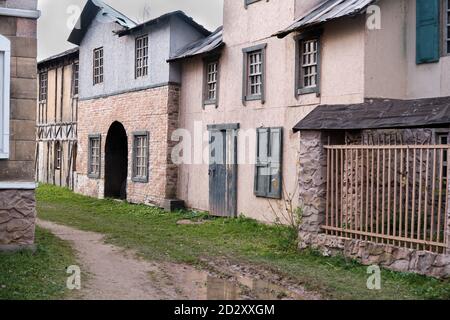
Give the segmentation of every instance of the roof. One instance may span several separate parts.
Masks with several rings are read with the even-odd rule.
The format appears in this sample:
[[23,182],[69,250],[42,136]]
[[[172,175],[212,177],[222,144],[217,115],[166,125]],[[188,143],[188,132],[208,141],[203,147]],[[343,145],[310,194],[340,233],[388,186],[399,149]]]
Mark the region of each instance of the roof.
[[202,39],[188,45],[180,50],[173,56],[167,62],[171,62],[182,59],[208,53],[213,51],[223,46],[224,45],[223,40],[223,27],[220,27],[212,33],[209,37]]
[[341,17],[357,15],[366,12],[367,7],[377,1],[375,0],[323,0],[306,14],[298,19],[291,25],[287,28],[273,35],[280,38],[284,37],[290,33],[296,31],[315,25],[327,22]]
[[80,45],[93,20],[96,18],[99,13],[104,17],[110,20],[115,22],[123,27],[123,28],[127,29],[135,27],[138,24],[126,16],[100,0],[89,0],[83,9],[80,18],[79,18],[75,27],[72,31],[68,39],[68,41],[76,45]]
[[164,14],[156,18],[147,21],[124,30],[118,33],[119,36],[124,36],[143,29],[149,26],[159,23],[163,20],[168,19],[172,17],[177,17],[184,21],[193,27],[198,31],[205,36],[210,36],[211,32],[196,22],[193,18],[188,16],[182,11],[178,10]]
[[77,58],[79,53],[79,47],[75,47],[55,55],[49,57],[38,62],[38,67],[40,67],[45,64],[59,61],[60,60],[67,58]]
[[431,127],[450,124],[450,97],[443,97],[439,98],[432,98],[413,100],[395,100],[371,99],[361,104],[345,105],[323,105],[318,107],[302,120],[294,127],[294,131],[307,130],[351,130],[374,129],[413,128],[414,127]]

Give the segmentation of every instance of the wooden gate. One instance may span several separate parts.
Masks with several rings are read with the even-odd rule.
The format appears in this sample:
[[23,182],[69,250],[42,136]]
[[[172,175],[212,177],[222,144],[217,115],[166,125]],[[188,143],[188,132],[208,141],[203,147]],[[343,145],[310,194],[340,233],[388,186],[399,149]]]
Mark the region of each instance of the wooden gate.
[[327,154],[327,200],[325,221],[323,228],[327,234],[348,238],[364,240],[422,250],[429,250],[435,252],[444,252],[447,247],[448,209],[448,174],[447,158],[450,145],[408,145],[394,146],[382,145],[375,146],[349,145],[347,146],[326,146]]

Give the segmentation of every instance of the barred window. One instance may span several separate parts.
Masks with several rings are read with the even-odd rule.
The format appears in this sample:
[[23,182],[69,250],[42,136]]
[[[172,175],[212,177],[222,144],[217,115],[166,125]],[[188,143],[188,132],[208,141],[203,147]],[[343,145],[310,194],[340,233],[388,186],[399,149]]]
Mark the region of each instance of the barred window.
[[103,46],[102,48],[95,49],[93,55],[93,81],[94,85],[98,84],[103,83],[104,62]]
[[216,102],[217,101],[218,91],[218,61],[208,61],[210,62],[206,62],[206,77],[205,86],[206,84],[205,93],[205,104],[212,104]]
[[48,78],[48,74],[46,70],[45,72],[41,72],[39,75],[39,101],[42,102],[47,100],[47,94]]
[[301,79],[303,88],[316,88],[318,81],[318,39],[302,41],[301,62]]
[[135,60],[136,69],[135,74],[136,78],[142,77],[148,75],[148,35],[147,35],[137,38],[136,39],[136,62]]
[[149,136],[148,132],[138,132],[133,134],[134,139],[133,144],[133,181],[136,182],[144,182],[144,183],[148,182],[149,153]]
[[262,50],[257,51],[248,54],[248,89],[247,93],[252,96],[257,96],[261,95],[262,77]]
[[89,147],[88,170],[88,175],[92,178],[99,178],[100,174],[100,170],[101,152],[100,154],[101,146],[101,139],[100,135],[93,135],[89,136]]
[[61,169],[62,153],[62,147],[60,142],[58,140],[55,145],[55,168],[56,170],[60,170]]
[[79,62],[75,62],[73,65],[73,96],[74,96],[78,95],[79,91]]

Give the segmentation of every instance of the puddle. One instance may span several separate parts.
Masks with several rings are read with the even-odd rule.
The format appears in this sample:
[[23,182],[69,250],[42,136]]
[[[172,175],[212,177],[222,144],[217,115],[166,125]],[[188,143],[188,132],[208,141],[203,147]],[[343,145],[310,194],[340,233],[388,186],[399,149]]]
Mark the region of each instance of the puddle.
[[254,299],[261,300],[300,300],[311,299],[310,295],[299,289],[286,288],[270,282],[240,275],[227,279],[223,279],[212,275],[205,271],[192,270],[190,267],[178,273],[176,282],[180,290],[185,292],[187,298],[195,300],[250,300]]

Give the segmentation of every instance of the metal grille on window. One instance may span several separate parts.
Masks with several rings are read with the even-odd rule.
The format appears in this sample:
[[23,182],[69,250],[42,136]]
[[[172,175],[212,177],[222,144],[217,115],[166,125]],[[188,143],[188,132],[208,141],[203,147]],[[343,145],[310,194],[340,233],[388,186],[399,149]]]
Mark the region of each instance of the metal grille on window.
[[39,101],[42,102],[47,100],[47,84],[48,76],[47,72],[41,72],[39,76],[40,81],[39,94]]
[[215,101],[217,98],[217,86],[218,68],[218,64],[217,62],[207,63],[207,100],[210,101]]
[[79,89],[79,63],[77,62],[78,63],[74,63],[73,68],[73,96],[78,95]]
[[99,48],[94,50],[94,84],[98,84],[103,82],[103,48]]
[[147,164],[148,158],[147,145],[147,141],[148,137],[145,135],[141,135],[143,136],[135,136],[135,178],[141,178],[143,179],[147,177]]
[[137,38],[136,41],[136,78],[141,77],[148,75],[148,36],[142,36],[144,37]]
[[302,85],[303,88],[313,88],[317,86],[318,80],[318,40],[317,39],[304,41],[302,43],[301,59]]
[[248,54],[248,94],[252,96],[256,96],[261,95],[262,89],[261,91],[262,81],[262,51],[256,51]]
[[91,138],[90,143],[90,164],[89,173],[92,174],[98,174],[100,170],[100,139],[96,138]]
[[62,150],[61,143],[59,142],[57,142],[55,146],[55,169],[57,170],[61,169]]

